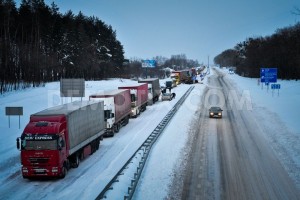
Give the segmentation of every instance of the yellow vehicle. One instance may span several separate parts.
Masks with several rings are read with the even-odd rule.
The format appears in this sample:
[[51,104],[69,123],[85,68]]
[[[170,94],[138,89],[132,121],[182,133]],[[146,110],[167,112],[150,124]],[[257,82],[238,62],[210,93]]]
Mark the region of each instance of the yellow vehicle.
[[173,73],[172,71],[171,77],[173,84],[172,86],[175,87],[180,84],[180,72],[178,71],[174,71]]

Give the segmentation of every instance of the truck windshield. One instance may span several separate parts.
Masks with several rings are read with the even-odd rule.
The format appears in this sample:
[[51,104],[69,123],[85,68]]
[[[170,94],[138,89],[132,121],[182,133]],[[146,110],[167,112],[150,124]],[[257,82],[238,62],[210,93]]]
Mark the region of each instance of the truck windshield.
[[57,150],[58,148],[58,142],[59,136],[55,134],[36,134],[24,133],[21,137],[22,143],[21,145],[22,149],[27,150]]
[[22,142],[22,148],[26,150],[57,150],[58,148],[57,140],[28,140],[24,139]]
[[136,101],[136,97],[135,94],[131,94],[131,102],[135,102]]
[[104,113],[104,118],[106,122],[107,120],[107,119],[111,118],[111,110],[105,110]]

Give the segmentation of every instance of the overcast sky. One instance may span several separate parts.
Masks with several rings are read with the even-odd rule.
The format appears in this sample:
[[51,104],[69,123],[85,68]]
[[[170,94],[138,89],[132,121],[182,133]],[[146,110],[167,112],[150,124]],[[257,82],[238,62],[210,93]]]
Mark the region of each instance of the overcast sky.
[[[170,58],[171,55],[184,54],[191,59],[196,59],[200,62],[206,64],[209,58],[211,64],[216,55],[227,49],[232,48],[238,43],[244,41],[247,37],[265,36],[273,34],[277,29],[293,25],[300,20],[300,16],[292,14],[296,7],[300,10],[300,0],[55,0],[54,2],[59,6],[61,14],[71,9],[76,15],[81,10],[85,16],[96,16],[107,24],[111,25],[117,34],[117,37],[124,47],[125,55],[126,58],[135,58],[150,59],[156,56],[163,56]],[[53,0],[45,0],[46,4],[50,5]]]

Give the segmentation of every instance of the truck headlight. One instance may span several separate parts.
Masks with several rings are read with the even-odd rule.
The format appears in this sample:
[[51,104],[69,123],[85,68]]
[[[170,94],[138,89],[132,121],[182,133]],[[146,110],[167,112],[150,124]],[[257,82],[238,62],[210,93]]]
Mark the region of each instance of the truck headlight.
[[218,113],[219,116],[223,115],[221,114],[223,113]]
[[57,173],[58,171],[58,167],[53,167],[52,169],[52,173]]
[[28,169],[25,167],[23,168],[22,169],[23,174],[24,173],[28,173]]
[[213,115],[212,111],[210,114],[211,115]]

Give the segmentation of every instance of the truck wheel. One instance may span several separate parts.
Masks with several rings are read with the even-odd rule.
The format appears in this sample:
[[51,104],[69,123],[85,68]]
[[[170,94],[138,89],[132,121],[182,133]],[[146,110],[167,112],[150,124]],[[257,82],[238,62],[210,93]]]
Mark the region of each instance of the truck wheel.
[[114,132],[117,133],[119,132],[120,128],[120,124],[119,123],[115,125],[114,130],[115,128]]
[[115,132],[115,126],[113,126],[110,130],[110,131],[105,134],[109,137],[113,137]]
[[94,142],[90,143],[91,151],[90,155],[92,155],[96,150],[96,141],[92,141]]
[[66,176],[67,172],[67,168],[65,164],[64,165],[62,168],[62,171],[60,177],[62,179]]
[[138,111],[136,110],[134,118],[137,118],[138,116]]
[[79,157],[80,161],[84,159],[84,152],[82,150],[79,155]]
[[126,126],[129,122],[129,118],[131,117],[127,116],[129,117],[126,117],[124,126]]
[[29,179],[29,177],[24,175],[22,175],[24,179]]
[[70,170],[71,167],[69,159],[67,159],[66,164],[67,165],[65,165],[67,170]]
[[78,157],[81,156],[77,153],[75,157],[74,164],[73,162],[73,167],[76,168],[79,166],[80,162],[80,158]]
[[141,110],[139,109],[138,108],[137,117],[141,114]]
[[100,140],[98,138],[96,141],[96,152],[99,148],[100,144]]

